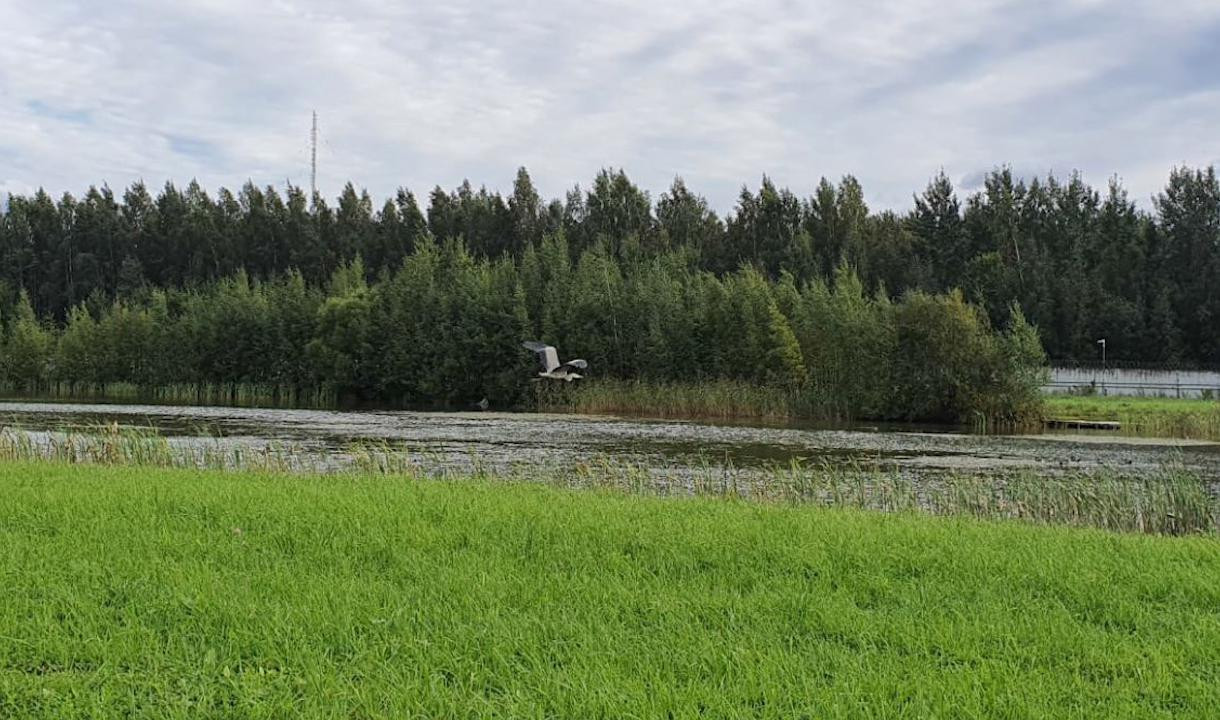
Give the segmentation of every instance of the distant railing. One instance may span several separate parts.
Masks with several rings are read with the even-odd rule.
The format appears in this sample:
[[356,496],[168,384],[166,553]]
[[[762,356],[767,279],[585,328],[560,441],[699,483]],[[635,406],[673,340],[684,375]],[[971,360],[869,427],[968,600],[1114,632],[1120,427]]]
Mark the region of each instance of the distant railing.
[[1063,360],[1050,360],[1048,364],[1053,368],[1099,370],[1119,370],[1187,372],[1220,373],[1220,363],[1199,363],[1184,361],[1156,361],[1122,360],[1109,359],[1103,364],[1100,359],[1083,361]]
[[1050,381],[1043,389],[1053,393],[1082,392],[1106,395],[1169,397],[1220,397],[1220,371],[1179,369],[1169,370],[1150,367],[1127,368],[1105,367],[1078,367],[1052,367]]

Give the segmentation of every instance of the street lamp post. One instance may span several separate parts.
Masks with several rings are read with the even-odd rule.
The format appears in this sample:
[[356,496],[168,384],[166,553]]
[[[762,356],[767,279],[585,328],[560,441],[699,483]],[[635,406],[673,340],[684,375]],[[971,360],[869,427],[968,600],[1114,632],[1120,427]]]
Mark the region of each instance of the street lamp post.
[[1102,338],[1096,342],[1101,346],[1102,360],[1102,369],[1103,373],[1102,380],[1102,394],[1105,395],[1105,375],[1107,367],[1106,364],[1106,339]]

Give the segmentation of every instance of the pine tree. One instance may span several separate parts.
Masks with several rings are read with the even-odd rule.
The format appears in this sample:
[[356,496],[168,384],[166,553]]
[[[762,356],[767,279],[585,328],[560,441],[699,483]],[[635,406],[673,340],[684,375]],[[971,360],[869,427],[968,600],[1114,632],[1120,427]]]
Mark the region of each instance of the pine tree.
[[525,249],[536,246],[541,240],[544,230],[542,214],[542,202],[525,167],[520,167],[518,171],[507,206],[511,221],[511,239],[508,250],[514,257],[520,256]]
[[960,206],[948,177],[942,171],[935,176],[922,195],[915,197],[915,208],[909,219],[911,231],[917,240],[916,251],[932,272],[933,289],[947,289],[959,283],[966,263],[968,242],[962,220]]

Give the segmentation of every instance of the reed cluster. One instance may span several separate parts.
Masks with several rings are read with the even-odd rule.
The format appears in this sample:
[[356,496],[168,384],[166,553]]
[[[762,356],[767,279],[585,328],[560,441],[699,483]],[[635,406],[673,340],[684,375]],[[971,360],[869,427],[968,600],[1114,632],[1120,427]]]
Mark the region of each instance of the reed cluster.
[[37,432],[11,428],[0,429],[0,461],[18,462],[43,461],[58,463],[164,468],[183,468],[272,472],[323,472],[330,464],[325,457],[306,453],[302,447],[279,442],[253,446],[221,442],[219,438],[190,438],[178,443],[150,428],[133,428],[110,424],[79,430]]
[[350,449],[351,468],[359,473],[450,480],[470,478],[539,483],[564,488],[606,490],[657,496],[695,496],[905,513],[910,512],[1098,528],[1116,531],[1175,535],[1220,533],[1220,496],[1195,472],[1175,462],[1149,472],[1133,474],[1110,468],[1050,474],[1021,470],[989,475],[950,472],[938,475],[915,475],[890,468],[857,464],[799,463],[760,469],[743,469],[709,462],[697,467],[657,467],[601,456],[582,463],[525,464],[491,468],[477,459],[458,465],[435,456],[386,443],[362,443]]
[[727,419],[731,418],[785,420],[809,416],[808,407],[795,392],[779,388],[761,386],[730,380],[721,380],[696,383],[654,382],[604,379],[569,387],[538,386],[535,396],[536,405],[542,411],[590,414],[628,415],[673,418],[706,419]]
[[283,385],[251,383],[188,383],[149,385],[124,382],[95,383],[47,382],[33,387],[7,382],[0,384],[0,397],[8,399],[24,399],[35,400],[137,403],[181,405],[316,409],[331,409],[338,406],[338,398],[333,389],[321,387],[302,388]]
[[761,469],[706,462],[699,466],[650,466],[602,455],[583,462],[493,464],[476,455],[454,458],[381,441],[353,443],[342,452],[323,452],[288,443],[248,446],[198,438],[177,442],[148,430],[109,425],[82,431],[34,433],[11,429],[0,431],[0,460],[163,468],[185,468],[307,474],[333,473],[457,481],[472,479],[541,484],[564,488],[605,490],[655,496],[698,496],[773,503],[786,503],[904,513],[909,512],[1102,528],[1115,531],[1167,534],[1220,533],[1220,500],[1197,473],[1179,465],[1169,465],[1133,476],[1110,468],[1048,475],[1026,470],[986,476],[960,473],[918,476],[885,467],[856,464],[792,464]]

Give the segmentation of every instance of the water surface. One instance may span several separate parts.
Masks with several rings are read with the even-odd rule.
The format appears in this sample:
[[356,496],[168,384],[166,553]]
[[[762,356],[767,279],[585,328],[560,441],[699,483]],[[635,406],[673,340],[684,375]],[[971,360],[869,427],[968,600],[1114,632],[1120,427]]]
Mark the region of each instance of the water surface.
[[953,473],[991,474],[1018,469],[1057,472],[1110,467],[1133,473],[1179,463],[1207,478],[1220,481],[1220,444],[1127,437],[1102,433],[1023,436],[978,436],[948,428],[866,425],[851,427],[771,426],[572,415],[382,411],[355,412],[211,407],[0,402],[0,424],[30,432],[89,429],[112,424],[128,428],[153,428],[177,444],[205,443],[253,448],[288,446],[311,456],[341,458],[355,441],[384,442],[413,451],[439,465],[466,466],[475,461],[491,467],[584,462],[607,456],[642,466],[668,469],[717,467],[756,468],[799,461],[804,463],[880,467],[918,475]]

